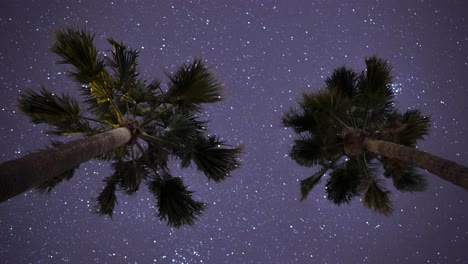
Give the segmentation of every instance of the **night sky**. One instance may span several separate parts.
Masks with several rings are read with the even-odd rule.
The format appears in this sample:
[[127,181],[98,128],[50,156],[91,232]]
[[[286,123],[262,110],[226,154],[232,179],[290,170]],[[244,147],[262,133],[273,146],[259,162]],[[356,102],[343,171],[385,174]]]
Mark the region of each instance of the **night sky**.
[[378,215],[363,207],[358,198],[349,205],[335,206],[325,198],[324,182],[314,189],[307,200],[300,202],[299,180],[312,175],[318,168],[301,168],[286,155],[294,137],[293,130],[282,127],[280,120],[283,113],[293,105],[303,92],[318,90],[334,68],[345,65],[360,71],[364,69],[364,57],[376,54],[387,59],[394,67],[397,109],[419,108],[434,121],[430,135],[417,146],[421,149],[468,166],[467,105],[468,96],[468,2],[464,0],[337,1],[333,0],[257,1],[243,0],[181,1],[99,1],[87,0],[77,1],[2,0],[0,4],[0,161],[10,160],[48,145],[51,138],[41,133],[47,126],[31,124],[15,107],[16,97],[25,88],[39,88],[42,84],[56,92],[76,93],[76,84],[66,77],[66,66],[54,64],[59,58],[49,51],[56,30],[68,26],[85,27],[96,34],[96,44],[103,52],[111,49],[104,39],[111,37],[141,51],[139,68],[142,78],[167,80],[165,74],[196,56],[204,58],[214,74],[224,85],[225,101],[207,106],[204,116],[211,120],[207,128],[232,145],[242,144],[246,147],[242,159],[243,167],[234,171],[226,181],[216,184],[194,170],[173,170],[175,175],[183,177],[196,198],[208,204],[208,208],[195,227],[171,228],[157,219],[154,198],[142,187],[136,196],[118,195],[119,203],[112,219],[94,214],[94,200],[102,186],[102,179],[111,173],[107,163],[93,161],[82,164],[72,180],[61,184],[48,196],[29,191],[0,205],[0,263],[468,263],[468,192],[428,173],[429,189],[422,193],[399,193],[386,181],[386,185],[392,192],[395,213],[390,217]]

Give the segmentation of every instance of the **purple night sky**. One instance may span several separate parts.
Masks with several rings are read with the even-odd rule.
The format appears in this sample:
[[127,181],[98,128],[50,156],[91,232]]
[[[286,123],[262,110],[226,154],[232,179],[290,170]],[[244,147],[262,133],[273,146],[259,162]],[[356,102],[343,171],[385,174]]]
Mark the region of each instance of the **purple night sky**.
[[208,129],[233,145],[244,144],[243,167],[233,172],[232,177],[221,183],[210,182],[195,170],[174,171],[176,176],[183,176],[196,198],[208,204],[208,208],[195,227],[171,228],[157,219],[154,198],[142,187],[135,197],[118,195],[119,203],[112,219],[93,214],[94,199],[102,187],[101,179],[111,174],[107,164],[94,161],[83,164],[72,179],[60,185],[48,196],[29,191],[0,205],[0,263],[468,263],[468,192],[429,174],[429,189],[422,193],[398,193],[388,181],[386,185],[392,192],[395,213],[390,217],[378,215],[364,208],[358,198],[348,206],[335,206],[325,198],[324,182],[311,192],[307,200],[300,202],[299,180],[311,175],[317,169],[299,167],[286,155],[294,137],[292,130],[281,127],[280,118],[303,92],[322,88],[324,80],[334,68],[345,65],[360,71],[364,68],[364,57],[376,54],[387,59],[394,67],[396,101],[398,109],[417,108],[432,116],[433,124],[430,135],[419,144],[418,148],[468,166],[467,105],[468,96],[468,2],[464,0],[387,0],[339,1],[335,0],[259,1],[252,0],[172,1],[119,0],[111,1],[75,0],[66,1],[2,0],[0,4],[0,133],[1,139],[0,162],[16,158],[47,145],[51,138],[41,133],[45,126],[31,124],[14,106],[20,90],[43,85],[57,92],[75,93],[76,85],[66,77],[66,67],[54,63],[59,58],[48,51],[56,30],[68,26],[85,27],[96,34],[97,46],[103,51],[110,50],[104,38],[111,37],[141,51],[139,69],[143,78],[165,80],[165,73],[197,56],[202,56],[225,88],[225,101],[207,107],[205,116],[211,120]]

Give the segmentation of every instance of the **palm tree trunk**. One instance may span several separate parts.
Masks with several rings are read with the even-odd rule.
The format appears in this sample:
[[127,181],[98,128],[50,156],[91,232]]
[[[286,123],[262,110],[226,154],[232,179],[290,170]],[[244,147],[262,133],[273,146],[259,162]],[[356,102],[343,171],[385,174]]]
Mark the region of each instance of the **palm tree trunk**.
[[389,158],[394,158],[400,160],[428,171],[429,172],[455,184],[467,190],[468,190],[468,168],[453,162],[413,148],[385,141],[366,138],[364,141],[364,147],[369,151],[379,154]]
[[97,156],[101,155],[127,143],[132,137],[130,130],[124,127],[121,127],[86,138],[73,141],[54,147],[29,154],[18,159],[5,162],[0,165],[0,203],[23,192],[38,185],[43,182],[76,167],[80,164]]

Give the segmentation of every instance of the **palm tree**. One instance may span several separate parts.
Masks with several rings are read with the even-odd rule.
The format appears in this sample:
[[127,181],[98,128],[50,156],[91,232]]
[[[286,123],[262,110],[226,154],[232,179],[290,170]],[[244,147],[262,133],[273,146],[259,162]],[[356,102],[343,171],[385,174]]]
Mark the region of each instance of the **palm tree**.
[[18,100],[19,109],[28,116],[33,123],[43,123],[49,125],[48,135],[62,136],[74,134],[84,135],[85,138],[66,143],[54,142],[51,148],[30,154],[16,160],[8,161],[0,165],[0,201],[4,201],[29,189],[35,187],[44,192],[50,192],[52,188],[65,179],[69,180],[81,163],[94,158],[112,162],[113,174],[104,179],[104,187],[97,198],[98,213],[111,216],[117,202],[116,191],[120,190],[132,196],[144,181],[157,201],[159,218],[166,220],[169,226],[192,225],[205,207],[204,203],[193,200],[192,195],[181,179],[172,175],[168,167],[170,156],[179,159],[182,169],[193,165],[210,179],[218,182],[227,178],[232,170],[240,165],[238,160],[242,147],[231,147],[215,135],[207,135],[206,122],[199,119],[203,104],[221,101],[222,86],[212,75],[199,58],[179,68],[169,76],[166,92],[162,89],[159,81],[148,82],[140,78],[137,69],[138,52],[112,39],[106,39],[113,48],[109,54],[98,52],[93,43],[94,36],[83,30],[69,29],[56,32],[56,40],[51,50],[63,59],[58,63],[71,65],[70,77],[78,84],[86,108],[82,108],[78,100],[68,94],[55,94],[45,88],[38,91],[28,90],[23,92]]
[[294,107],[284,114],[281,122],[287,127],[292,128],[298,136],[290,151],[290,157],[302,166],[311,167],[316,165],[320,166],[320,171],[301,181],[301,200],[305,199],[312,188],[318,184],[327,172],[329,176],[326,183],[327,198],[338,205],[350,202],[354,197],[363,196],[363,202],[365,206],[377,212],[388,215],[392,212],[392,205],[389,197],[390,191],[384,187],[382,179],[377,176],[383,170],[383,176],[391,179],[396,189],[400,191],[423,191],[427,185],[425,179],[414,167],[419,167],[468,190],[468,169],[460,165],[416,149],[416,142],[428,134],[430,119],[422,114],[420,110],[408,110],[400,114],[393,102],[394,94],[392,88],[391,66],[383,59],[373,56],[365,60],[366,70],[358,73],[344,66],[334,70],[332,74],[325,82],[325,88],[318,91],[303,94],[298,107]]

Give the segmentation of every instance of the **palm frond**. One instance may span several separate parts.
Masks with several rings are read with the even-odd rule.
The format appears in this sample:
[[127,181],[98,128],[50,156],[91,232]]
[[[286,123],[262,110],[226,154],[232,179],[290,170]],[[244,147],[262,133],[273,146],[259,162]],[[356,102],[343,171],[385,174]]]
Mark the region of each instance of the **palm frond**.
[[390,198],[390,192],[384,187],[375,179],[371,179],[368,184],[367,189],[364,195],[364,201],[363,199],[364,206],[376,212],[387,216],[391,214],[393,210],[392,205]]
[[243,147],[227,148],[224,142],[219,140],[217,136],[211,136],[205,137],[199,134],[191,143],[184,148],[176,150],[176,154],[181,160],[182,167],[188,167],[192,160],[198,170],[202,172],[210,179],[212,179],[217,182],[223,180],[229,176],[230,172],[240,166],[238,159]]
[[114,172],[114,178],[117,179],[119,187],[123,189],[127,194],[131,195],[135,193],[139,188],[142,179],[146,178],[147,171],[144,167],[140,162],[136,160],[132,160],[128,161],[119,160],[119,161],[113,164]]
[[428,134],[429,130],[430,122],[430,118],[423,116],[420,110],[407,110],[403,115],[401,121],[403,125],[403,129],[397,134],[397,143],[408,146],[414,147],[418,140],[422,139]]
[[167,225],[178,228],[184,225],[192,226],[206,207],[204,203],[196,201],[192,198],[192,194],[183,183],[182,179],[178,178],[174,178],[167,175],[163,178],[159,178],[149,183],[149,190],[157,198],[158,214],[160,220],[167,220]]
[[75,70],[70,72],[71,76],[78,82],[83,84],[87,84],[93,81],[98,74],[104,69],[105,65],[103,58],[97,54],[98,52],[93,43],[94,36],[85,31],[72,28],[68,28],[67,30],[61,31],[62,30],[56,31],[56,40],[50,49],[63,59],[57,63],[64,64],[69,64],[74,66]]
[[356,89],[357,75],[354,71],[343,66],[343,67],[338,68],[333,71],[332,75],[325,80],[326,88],[329,90],[336,90],[343,94],[344,96],[349,97],[353,97],[356,93]]
[[148,88],[148,85],[141,81],[134,81],[126,87],[129,89],[123,93],[119,100],[127,102],[133,105],[140,104],[138,103],[143,103],[150,104],[155,103],[156,95],[153,91]]
[[356,99],[357,106],[367,110],[370,115],[369,117],[370,123],[376,119],[382,118],[382,114],[385,114],[392,110],[394,94],[391,88],[391,84],[393,80],[391,73],[392,68],[386,61],[378,57],[375,56],[365,59],[366,67],[366,71],[359,76],[357,86],[359,95]]
[[206,122],[198,121],[194,115],[190,113],[176,112],[170,116],[165,127],[164,131],[166,136],[171,139],[179,141],[184,141],[188,139],[192,139],[196,136],[201,133],[204,128]]
[[139,53],[138,51],[129,48],[123,43],[119,43],[111,38],[107,38],[108,42],[113,46],[112,57],[107,59],[108,65],[113,68],[118,79],[118,83],[117,88],[125,93],[129,91],[129,84],[135,82],[138,76],[137,69],[138,63],[137,61]]
[[401,191],[414,192],[418,192],[425,191],[428,185],[426,179],[423,175],[417,173],[415,168],[399,160],[395,159],[387,158],[383,158],[382,162],[384,169],[384,176],[393,179],[393,184],[397,190]]
[[335,90],[329,91],[320,91],[312,93],[304,93],[300,104],[304,111],[305,115],[312,115],[314,120],[309,127],[313,127],[308,132],[321,138],[326,142],[335,141],[338,133],[340,133],[343,128],[348,127],[352,124],[349,120],[348,110],[352,107],[352,101],[348,98],[342,95],[342,93]]
[[111,217],[112,217],[114,208],[117,203],[117,198],[115,193],[117,188],[116,189],[117,181],[114,176],[111,176],[106,178],[102,181],[105,183],[105,187],[100,193],[96,199],[96,200],[98,204],[98,208],[97,212],[102,215],[107,215]]
[[114,99],[113,84],[111,78],[111,76],[106,71],[102,71],[97,75],[96,79],[92,81],[89,85],[89,89],[91,94],[96,100],[98,104],[112,101]]
[[357,157],[353,157],[344,163],[339,165],[333,169],[327,182],[326,185],[327,198],[334,203],[338,205],[345,203],[349,203],[352,199],[360,194],[360,189],[365,173],[364,169],[361,165]]
[[289,127],[293,129],[295,133],[300,133],[308,131],[314,131],[317,124],[313,111],[305,111],[302,109],[292,108],[282,116],[282,123],[285,127]]
[[147,147],[144,152],[141,158],[140,157],[140,162],[144,163],[147,167],[151,168],[154,170],[162,169],[166,169],[168,165],[169,155],[169,151],[162,145],[157,142],[149,142]]
[[195,59],[191,64],[180,67],[172,76],[168,76],[170,80],[169,89],[166,94],[167,98],[169,98],[170,102],[176,103],[183,108],[189,108],[195,110],[199,110],[199,104],[216,102],[222,100],[221,95],[222,86],[220,82],[217,81],[200,59]]
[[146,95],[145,100],[146,102],[156,104],[156,105],[162,102],[162,96],[163,92],[161,88],[161,85],[159,80],[154,80],[146,86],[145,91],[146,91],[145,94]]
[[80,110],[78,102],[73,98],[68,95],[63,94],[59,95],[55,95],[51,92],[43,87],[42,87],[39,93],[32,90],[25,90],[20,96],[18,100],[18,106],[19,110],[27,115],[33,123],[45,123],[53,125],[64,123],[69,123],[80,118]]
[[323,143],[322,139],[318,137],[303,136],[299,139],[295,140],[293,146],[290,151],[290,155],[292,159],[296,161],[299,165],[309,167],[317,165],[326,161],[332,159],[343,152],[343,145],[338,142],[327,144]]
[[301,201],[305,200],[307,197],[310,191],[319,183],[320,183],[322,177],[326,172],[330,168],[324,167],[323,166],[320,170],[313,175],[312,176],[300,181],[301,197]]

